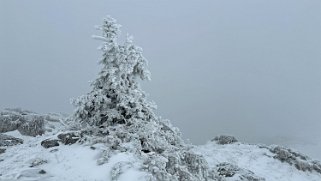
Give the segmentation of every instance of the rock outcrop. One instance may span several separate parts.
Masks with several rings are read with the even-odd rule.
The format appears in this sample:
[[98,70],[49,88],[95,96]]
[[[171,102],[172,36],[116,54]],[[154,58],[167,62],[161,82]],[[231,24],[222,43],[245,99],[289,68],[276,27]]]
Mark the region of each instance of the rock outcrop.
[[5,134],[1,134],[0,132],[0,147],[4,147],[13,146],[19,144],[23,144],[23,140],[22,139],[11,136]]
[[307,156],[284,147],[278,146],[270,146],[269,149],[271,152],[275,154],[274,157],[276,159],[282,161],[280,162],[285,162],[291,165],[295,166],[296,169],[303,171],[309,171],[309,172],[313,171],[317,172],[321,174],[321,163],[317,161],[313,160],[312,160]]
[[36,136],[44,134],[46,132],[51,132],[52,130],[56,130],[57,125],[58,126],[62,126],[62,120],[60,115],[52,115],[54,114],[43,115],[39,114],[29,111],[16,108],[17,109],[4,109],[6,110],[0,112],[0,133],[6,133],[6,132],[18,130],[22,135],[31,136],[35,137]]
[[215,143],[223,145],[226,144],[231,144],[239,141],[235,138],[236,137],[225,135],[219,135],[221,136],[217,136],[213,139],[210,141],[217,142]]
[[224,162],[217,165],[216,165],[215,169],[212,170],[212,175],[213,179],[219,180],[223,180],[225,178],[233,178],[233,180],[248,181],[265,181],[265,179],[256,175],[255,174],[255,173],[249,170],[241,168],[237,166],[230,163]]
[[55,139],[45,139],[47,140],[43,140],[41,143],[41,147],[42,146],[45,148],[49,148],[59,146],[59,140]]

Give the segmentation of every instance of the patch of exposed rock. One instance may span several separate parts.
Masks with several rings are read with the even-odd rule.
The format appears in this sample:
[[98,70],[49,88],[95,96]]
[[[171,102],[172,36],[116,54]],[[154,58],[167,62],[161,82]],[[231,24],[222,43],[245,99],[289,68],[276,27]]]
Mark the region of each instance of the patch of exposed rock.
[[66,145],[68,145],[76,143],[81,137],[80,133],[78,132],[71,132],[67,133],[62,133],[58,135],[58,137],[60,141],[61,142]]
[[5,153],[6,149],[2,148],[0,148],[0,154]]
[[236,137],[225,135],[219,135],[221,136],[217,136],[210,141],[215,142],[218,144],[222,145],[227,144],[231,144],[239,141],[235,138]]
[[0,147],[14,146],[15,145],[19,144],[23,144],[23,140],[22,139],[7,135],[3,134],[0,133]]
[[55,139],[45,139],[47,140],[43,140],[41,143],[41,147],[42,146],[45,148],[49,148],[59,146],[59,140]]
[[58,139],[47,139],[42,141],[41,144],[44,148],[48,148],[55,147],[60,145],[59,142],[63,143],[65,145],[70,145],[76,143],[81,137],[81,136],[80,132],[68,132],[66,133],[61,133],[57,135]]
[[210,176],[215,180],[225,180],[225,178],[231,178],[242,181],[265,181],[265,179],[254,174],[255,173],[249,170],[243,169],[237,166],[230,163],[224,162],[215,166],[215,167],[211,172]]

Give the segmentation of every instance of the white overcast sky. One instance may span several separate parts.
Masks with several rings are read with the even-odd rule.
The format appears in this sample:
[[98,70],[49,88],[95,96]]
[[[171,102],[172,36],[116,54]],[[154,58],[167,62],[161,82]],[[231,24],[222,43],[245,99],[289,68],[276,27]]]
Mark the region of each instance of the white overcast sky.
[[[100,24],[104,16],[111,15],[123,26],[122,31],[124,35],[128,33],[135,37],[135,43],[143,48],[145,57],[149,60],[149,67],[152,73],[152,81],[143,83],[143,88],[158,105],[158,114],[171,120],[173,124],[181,129],[185,138],[189,138],[194,144],[201,144],[219,134],[231,134],[246,142],[255,142],[284,144],[293,143],[303,143],[310,147],[321,139],[321,0],[242,0],[175,1],[165,0],[109,1],[105,0],[89,1],[81,0],[55,1],[33,0],[28,1],[8,0],[0,0],[0,108],[11,107],[20,107],[38,112],[60,112],[71,113],[73,108],[69,103],[70,99],[90,91],[89,82],[94,79],[99,69],[98,62],[101,53],[96,48],[100,43],[91,39],[91,35],[99,33],[93,27]],[[317,148],[312,146],[315,152],[321,152],[321,147]]]

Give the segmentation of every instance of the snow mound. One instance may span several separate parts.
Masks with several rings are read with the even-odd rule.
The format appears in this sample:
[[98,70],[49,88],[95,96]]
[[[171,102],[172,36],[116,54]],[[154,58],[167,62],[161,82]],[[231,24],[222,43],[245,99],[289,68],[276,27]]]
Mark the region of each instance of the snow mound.
[[[204,156],[210,167],[211,173],[216,176],[216,179],[221,180],[235,181],[240,180],[254,180],[261,181],[259,180],[276,181],[321,181],[321,175],[317,169],[320,163],[309,158],[308,157],[293,151],[290,152],[298,155],[291,154],[293,155],[286,157],[292,160],[298,160],[306,165],[314,166],[316,169],[307,169],[303,170],[292,164],[285,161],[282,162],[279,158],[280,157],[278,151],[272,151],[274,150],[278,150],[282,147],[274,146],[256,145],[240,143],[240,142],[229,144],[218,144],[214,142],[209,142],[206,144],[192,149],[197,153]],[[300,157],[305,157],[301,161]],[[282,148],[286,150],[291,150],[289,149]]]
[[[105,148],[100,145],[94,145],[95,149],[80,144],[64,145],[47,149],[41,146],[40,142],[47,136],[29,137],[24,136],[16,131],[5,133],[7,134],[24,140],[26,143],[7,148],[6,152],[0,155],[0,180],[28,180],[55,181],[59,180],[70,181],[78,180],[95,181],[117,180],[122,181],[126,181],[130,180],[137,181],[141,180],[148,174],[138,170],[137,168],[141,163],[141,161],[136,159],[131,153],[121,153],[113,155],[106,164],[101,165],[97,164],[97,160],[103,152]],[[124,167],[129,162],[135,164]]]

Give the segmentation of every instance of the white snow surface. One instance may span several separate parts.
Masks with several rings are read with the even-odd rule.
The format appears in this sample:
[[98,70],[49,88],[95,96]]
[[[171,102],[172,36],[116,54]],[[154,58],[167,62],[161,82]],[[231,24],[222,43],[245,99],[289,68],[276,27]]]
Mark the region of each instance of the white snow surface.
[[[117,180],[120,181],[145,181],[149,173],[138,170],[142,164],[134,155],[126,152],[113,155],[106,164],[98,165],[97,160],[104,149],[104,145],[100,144],[94,145],[95,149],[92,149],[88,146],[78,144],[68,145],[59,144],[60,146],[47,149],[40,145],[41,141],[48,138],[52,138],[55,133],[46,134],[42,136],[33,137],[21,135],[18,131],[6,132],[5,134],[24,139],[24,143],[19,145],[8,147],[5,153],[0,154],[0,181],[13,181],[17,180],[30,181],[56,181],[60,180],[69,181],[112,181],[112,170],[118,163],[136,163],[128,167],[123,170]],[[256,175],[264,178],[268,181],[321,181],[321,174],[314,172],[305,172],[297,170],[295,167],[273,158],[273,154],[268,149],[255,145],[236,143],[224,145],[220,145],[213,142],[209,142],[206,144],[192,148],[196,153],[203,155],[209,164],[210,168],[214,168],[218,163],[227,162],[236,165],[240,168],[250,170]],[[44,160],[48,162],[31,168],[31,163],[36,160]],[[240,178],[230,177],[226,181],[235,181]],[[39,174],[40,170],[45,170],[46,174]]]
[[[142,181],[147,174],[134,168],[139,168],[140,161],[135,158],[132,154],[126,153],[119,153],[112,156],[107,164],[99,165],[97,164],[97,160],[102,152],[104,147],[101,145],[94,145],[96,149],[94,150],[88,146],[80,145],[81,144],[66,145],[60,144],[60,146],[47,149],[42,147],[39,143],[46,138],[47,136],[30,137],[21,135],[18,131],[12,131],[5,134],[24,139],[24,144],[8,147],[5,153],[0,155],[1,162],[0,163],[0,181],[12,181],[16,180],[35,181],[56,181],[60,180],[67,181],[106,181],[111,180],[112,169],[117,163],[126,162],[134,162],[138,164],[122,173],[118,179],[120,181]],[[33,160],[44,160],[48,162],[38,166],[30,167]],[[40,170],[45,170],[46,174],[39,174]]]
[[[208,163],[211,168],[218,164],[223,162],[227,162],[236,165],[241,168],[249,170],[253,172],[258,176],[266,179],[266,181],[321,181],[321,174],[314,172],[306,172],[298,170],[293,166],[273,158],[274,154],[270,152],[267,148],[263,148],[258,145],[245,144],[241,143],[237,143],[222,145],[217,144],[213,142],[208,142],[207,144],[193,148],[195,152],[204,156]],[[229,181],[235,181],[239,178],[235,178],[230,178],[225,179]]]

